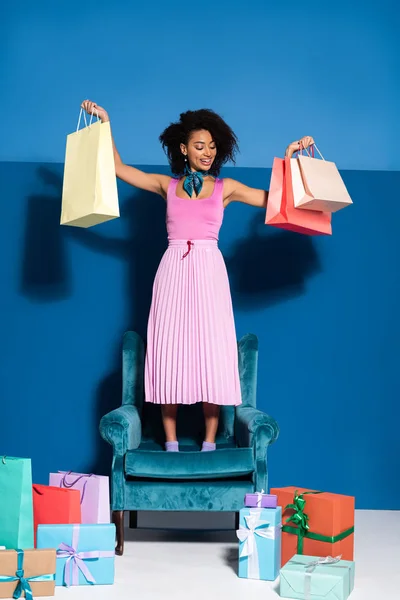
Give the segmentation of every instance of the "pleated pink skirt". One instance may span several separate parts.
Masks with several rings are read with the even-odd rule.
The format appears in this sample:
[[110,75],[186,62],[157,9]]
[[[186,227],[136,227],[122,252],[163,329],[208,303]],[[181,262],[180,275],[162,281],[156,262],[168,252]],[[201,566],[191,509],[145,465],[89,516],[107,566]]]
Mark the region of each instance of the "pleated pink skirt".
[[206,402],[219,405],[240,405],[241,401],[236,334],[229,283],[225,263],[216,241],[194,240],[188,253],[188,241],[174,240],[169,245],[160,263],[154,282],[147,334],[147,349],[145,367],[145,401],[159,404],[193,404],[199,402]]

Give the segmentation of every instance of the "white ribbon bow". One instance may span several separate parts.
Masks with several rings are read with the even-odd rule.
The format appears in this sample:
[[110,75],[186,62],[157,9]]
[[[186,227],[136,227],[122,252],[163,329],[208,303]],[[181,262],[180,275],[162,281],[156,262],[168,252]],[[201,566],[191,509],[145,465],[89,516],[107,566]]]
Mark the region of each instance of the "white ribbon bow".
[[236,532],[238,539],[244,544],[240,553],[240,557],[248,557],[248,578],[255,579],[260,579],[258,552],[255,535],[265,539],[275,539],[275,536],[277,527],[271,526],[270,522],[260,519],[262,509],[250,509],[250,514],[245,517],[246,526],[240,525],[240,528]]

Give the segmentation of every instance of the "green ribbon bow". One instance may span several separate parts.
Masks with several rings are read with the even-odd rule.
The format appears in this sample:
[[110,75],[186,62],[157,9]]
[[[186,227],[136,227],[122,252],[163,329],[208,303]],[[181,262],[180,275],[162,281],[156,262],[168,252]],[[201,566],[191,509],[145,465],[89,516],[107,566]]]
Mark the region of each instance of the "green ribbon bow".
[[351,527],[335,536],[326,536],[321,534],[317,534],[310,531],[309,522],[309,517],[304,511],[306,503],[306,499],[304,499],[304,495],[311,494],[319,494],[324,493],[321,491],[311,492],[304,492],[300,495],[296,489],[294,496],[293,503],[288,504],[285,508],[285,510],[290,509],[294,511],[292,515],[286,519],[285,523],[294,523],[297,527],[286,525],[282,526],[282,532],[286,532],[297,536],[297,554],[303,554],[304,544],[304,538],[312,539],[318,541],[331,543],[335,543],[344,539],[354,532],[354,526]]
[[15,576],[0,576],[0,583],[12,582],[17,581],[17,585],[14,591],[13,598],[17,600],[22,596],[22,593],[24,593],[26,600],[33,600],[33,596],[30,582],[34,582],[51,581],[55,580],[55,574],[49,574],[25,578],[23,566],[24,560],[24,551],[19,549],[15,551],[18,553],[17,562],[17,568]]

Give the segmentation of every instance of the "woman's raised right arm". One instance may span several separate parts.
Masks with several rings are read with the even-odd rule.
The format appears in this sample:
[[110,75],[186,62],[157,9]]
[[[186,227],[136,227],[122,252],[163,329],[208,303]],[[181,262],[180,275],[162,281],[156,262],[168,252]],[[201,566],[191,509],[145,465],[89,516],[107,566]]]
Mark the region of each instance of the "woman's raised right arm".
[[[113,138],[112,137],[116,176],[120,179],[135,187],[151,192],[156,193],[166,199],[168,187],[171,179],[168,175],[146,173],[140,170],[123,163],[117,149]],[[92,101],[86,100],[80,106],[89,114],[97,114],[102,122],[106,122],[110,120],[107,111]]]

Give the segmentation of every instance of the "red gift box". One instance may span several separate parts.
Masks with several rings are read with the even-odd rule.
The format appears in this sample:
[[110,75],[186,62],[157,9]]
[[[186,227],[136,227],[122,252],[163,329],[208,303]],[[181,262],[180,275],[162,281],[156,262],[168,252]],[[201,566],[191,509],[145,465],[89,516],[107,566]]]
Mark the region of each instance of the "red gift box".
[[66,489],[57,487],[34,484],[33,489],[34,530],[36,548],[36,542],[37,526],[40,524],[81,524],[81,516],[80,490]]

